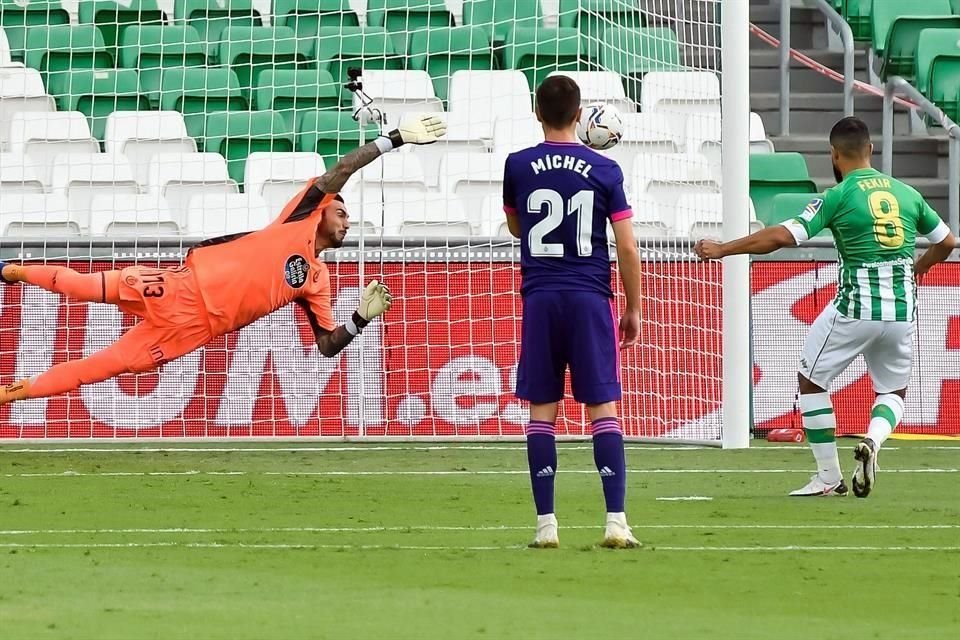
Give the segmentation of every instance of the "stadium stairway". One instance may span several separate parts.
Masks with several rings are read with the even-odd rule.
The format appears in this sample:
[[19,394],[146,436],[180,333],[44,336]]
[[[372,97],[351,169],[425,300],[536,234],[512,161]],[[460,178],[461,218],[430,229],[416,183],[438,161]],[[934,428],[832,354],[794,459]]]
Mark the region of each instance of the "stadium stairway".
[[[779,50],[751,35],[751,109],[761,116],[766,131],[778,151],[794,151],[804,154],[811,175],[820,189],[834,185],[828,143],[829,125],[844,116],[842,84],[791,60],[791,102],[790,135],[780,135],[779,92]],[[908,115],[905,109],[896,106],[893,174],[918,189],[941,215],[947,216],[947,197],[948,145],[946,136],[932,129],[929,137],[908,135]],[[792,10],[791,46],[828,67],[843,73],[843,54],[828,49],[825,17],[816,9],[794,6]],[[873,135],[875,148],[874,165],[881,169],[882,97],[855,92],[854,113],[867,123]],[[780,39],[780,0],[750,0],[750,18],[752,23]],[[856,80],[868,82],[866,44],[857,43],[855,58]]]

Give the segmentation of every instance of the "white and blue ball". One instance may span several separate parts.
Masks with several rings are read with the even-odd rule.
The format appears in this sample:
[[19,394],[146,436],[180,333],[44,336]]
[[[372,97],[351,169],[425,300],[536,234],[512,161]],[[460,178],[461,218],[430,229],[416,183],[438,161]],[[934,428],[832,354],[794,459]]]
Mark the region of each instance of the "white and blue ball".
[[621,116],[617,108],[612,105],[600,103],[592,103],[582,108],[580,120],[577,125],[577,135],[586,146],[596,150],[606,150],[612,148],[621,140],[623,133],[623,124]]

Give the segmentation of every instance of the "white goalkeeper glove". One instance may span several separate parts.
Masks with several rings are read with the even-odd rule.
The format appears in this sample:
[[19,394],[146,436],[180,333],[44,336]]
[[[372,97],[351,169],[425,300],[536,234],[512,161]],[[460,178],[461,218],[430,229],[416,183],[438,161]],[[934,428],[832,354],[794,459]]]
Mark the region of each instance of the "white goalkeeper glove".
[[407,144],[425,145],[433,143],[446,134],[447,124],[434,115],[424,115],[419,118],[412,118],[402,121],[398,128],[390,132],[388,136],[394,148]]
[[392,296],[387,286],[377,280],[372,280],[362,292],[358,309],[354,313],[352,317],[345,325],[348,332],[355,336],[359,334],[371,321],[388,311],[392,305]]

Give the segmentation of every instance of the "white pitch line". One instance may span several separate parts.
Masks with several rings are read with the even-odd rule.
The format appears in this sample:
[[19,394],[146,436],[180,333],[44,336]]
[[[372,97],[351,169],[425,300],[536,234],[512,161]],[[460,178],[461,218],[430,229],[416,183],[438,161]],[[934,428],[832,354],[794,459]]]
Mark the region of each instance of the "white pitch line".
[[683,502],[692,501],[696,502],[705,501],[711,501],[714,499],[712,497],[704,496],[675,496],[673,497],[658,497],[654,500],[658,501],[675,502]]
[[[388,446],[380,445],[358,446],[344,446],[262,447],[137,447],[132,445],[127,447],[56,447],[7,448],[0,442],[0,453],[27,453],[50,454],[73,453],[259,453],[282,452],[374,452],[397,451],[480,451],[488,452],[525,451],[525,445],[443,445],[421,446]],[[625,449],[637,451],[691,451],[716,450],[716,448],[693,445],[627,445]],[[798,445],[774,445],[753,447],[747,451],[776,451],[789,450],[806,451],[806,448]],[[931,446],[908,447],[912,450],[939,450],[960,452],[960,446]],[[564,450],[592,450],[592,445],[576,445],[559,442],[557,446]],[[885,446],[883,451],[895,451],[903,449],[903,447]],[[852,450],[854,445],[837,447]]]

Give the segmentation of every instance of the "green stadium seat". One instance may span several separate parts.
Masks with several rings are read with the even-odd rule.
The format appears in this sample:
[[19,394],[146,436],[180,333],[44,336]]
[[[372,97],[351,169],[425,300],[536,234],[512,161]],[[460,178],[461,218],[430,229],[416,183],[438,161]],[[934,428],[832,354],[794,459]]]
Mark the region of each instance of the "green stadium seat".
[[953,11],[954,15],[960,15],[960,0],[951,0],[951,4]]
[[913,82],[916,65],[915,57],[920,31],[929,28],[960,28],[960,16],[951,15],[952,10],[948,0],[911,0],[906,9],[903,0],[874,0],[872,14],[873,36],[873,48],[883,59],[880,76],[884,81],[895,74]]
[[254,152],[289,152],[294,150],[294,131],[279,113],[269,111],[234,111],[209,114],[206,119],[204,145],[205,151],[218,152],[226,158],[229,176],[239,184],[243,182],[247,156]]
[[18,61],[23,61],[27,28],[35,26],[65,25],[70,23],[70,15],[62,6],[59,0],[44,1],[40,0],[35,0],[26,4],[20,0],[0,0],[0,23],[7,37],[12,57]]
[[223,29],[234,26],[262,26],[262,18],[255,8],[252,0],[174,0],[174,14],[177,22],[195,27],[207,49],[207,58],[215,58]]
[[543,16],[539,0],[474,0],[463,5],[463,21],[465,25],[480,27],[487,31],[488,36],[495,46],[499,46],[506,42],[508,33],[515,27],[534,28],[542,25]]
[[645,19],[636,0],[560,0],[559,26],[578,28],[582,38],[581,48],[584,54],[593,60],[598,60],[602,42],[606,31],[612,28],[639,29],[645,26]]
[[360,27],[359,17],[351,9],[349,0],[275,0],[273,12],[273,23],[278,26],[285,26],[294,29],[298,40],[313,40],[318,36],[320,27]]
[[516,28],[509,34],[504,55],[506,68],[522,70],[532,88],[538,86],[552,71],[579,71],[582,65],[579,32],[572,28],[534,29],[524,28]]
[[25,57],[25,64],[40,71],[47,85],[55,76],[79,69],[113,68],[114,60],[106,48],[101,32],[94,25],[54,25],[49,27],[33,27],[27,30]]
[[312,69],[303,70],[267,70],[259,74],[257,86],[254,95],[254,108],[260,110],[274,110],[283,117],[292,130],[297,130],[305,112],[330,109],[338,110],[340,105],[338,87],[328,71]]
[[220,63],[231,67],[237,74],[242,89],[249,92],[255,84],[257,76],[263,71],[270,69],[294,69],[306,62],[306,56],[298,50],[298,45],[294,31],[289,27],[228,27],[222,31],[218,55]]
[[352,67],[371,69],[392,69],[399,70],[404,68],[404,57],[395,52],[391,38],[383,28],[371,27],[364,28],[356,27],[321,27],[316,43],[315,56],[319,67],[328,69],[336,82],[343,83],[349,80],[347,70]]
[[77,69],[68,74],[59,74],[51,80],[48,89],[57,101],[58,109],[62,111],[78,111],[87,116],[93,137],[104,141],[107,117],[115,111],[127,111],[150,110],[149,100],[140,91],[137,71],[133,69]]
[[[322,155],[327,166],[331,166],[343,156],[359,147],[360,141],[360,128],[358,123],[354,121],[350,112],[317,111],[304,114],[297,132],[297,151],[315,152]],[[368,142],[380,135],[380,129],[374,124],[368,124],[363,138]]]
[[[782,193],[775,195],[772,199],[770,208],[764,212],[764,218],[757,211],[758,219],[765,226],[773,226],[799,216],[811,200],[816,197],[823,197],[819,194],[801,193]],[[824,229],[815,237],[822,238],[832,238],[832,232],[828,229]]]
[[455,27],[453,16],[446,7],[444,0],[369,0],[367,17],[368,25],[382,27],[392,36],[395,51],[402,54],[408,52],[409,39],[416,31],[438,27]]
[[758,154],[749,154],[750,196],[755,206],[758,220],[764,222],[772,217],[773,198],[780,193],[817,193],[816,184],[810,179],[806,162],[801,154],[793,152]]
[[960,119],[960,61],[960,29],[926,29],[921,32],[917,50],[917,58],[916,85],[923,94],[939,106],[954,121]]
[[660,71],[677,71],[683,69],[677,36],[672,29],[664,27],[634,29],[622,28],[611,28],[606,30],[600,52],[600,64],[606,70],[616,72],[622,76],[626,91],[633,100],[640,102],[640,80],[646,73]]
[[80,23],[95,24],[103,34],[104,42],[115,58],[119,57],[116,50],[122,39],[122,34],[130,25],[161,25],[169,18],[160,7],[157,0],[80,0],[78,14]]
[[132,25],[123,30],[121,37],[119,51],[119,67],[140,70],[140,87],[154,106],[159,103],[161,71],[165,68],[205,66],[207,62],[205,46],[201,43],[199,33],[192,26],[140,26]]
[[872,0],[840,0],[840,7],[838,10],[851,28],[853,35],[855,41],[868,42],[872,41],[872,22],[871,18]]
[[479,27],[466,27],[441,28],[417,31],[411,38],[409,68],[415,70],[426,70],[432,79],[436,95],[442,100],[447,100],[449,80],[454,72],[460,70],[490,70],[496,68],[491,44],[486,31]]
[[160,110],[176,110],[183,114],[188,134],[197,140],[200,149],[203,139],[206,115],[212,112],[246,110],[250,107],[248,101],[244,96],[235,72],[227,67],[163,68],[161,75]]

